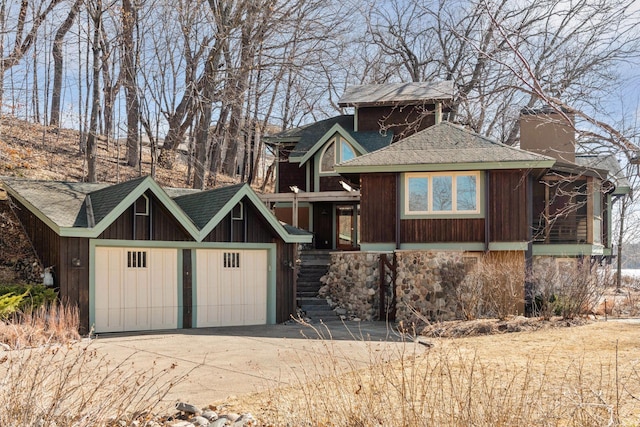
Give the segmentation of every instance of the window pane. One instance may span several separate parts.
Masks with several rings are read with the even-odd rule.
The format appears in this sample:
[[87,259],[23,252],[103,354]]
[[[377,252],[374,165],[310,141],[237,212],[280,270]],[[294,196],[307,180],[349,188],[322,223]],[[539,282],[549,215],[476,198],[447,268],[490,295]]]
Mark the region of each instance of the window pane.
[[435,176],[432,178],[433,192],[433,211],[452,211],[452,176]]
[[321,172],[328,172],[333,171],[335,163],[335,144],[333,141],[326,149],[322,158],[321,163]]
[[461,175],[456,177],[457,209],[459,211],[477,211],[477,200],[476,196],[477,192],[477,184],[475,175]]
[[351,146],[347,143],[345,141],[341,141],[341,157],[340,161],[343,162],[350,160],[356,157],[355,153]]
[[409,202],[409,211],[413,211],[424,212],[428,210],[428,178],[424,177],[425,178],[409,178],[408,183],[409,192],[408,196]]

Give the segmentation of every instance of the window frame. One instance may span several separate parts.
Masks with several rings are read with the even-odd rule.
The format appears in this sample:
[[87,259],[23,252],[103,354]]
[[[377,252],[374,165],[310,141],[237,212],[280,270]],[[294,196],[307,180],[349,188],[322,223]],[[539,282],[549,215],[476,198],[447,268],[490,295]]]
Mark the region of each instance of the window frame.
[[[349,143],[346,139],[339,135],[337,135],[328,140],[320,154],[318,161],[318,175],[324,176],[339,175],[335,170],[335,165],[343,161],[342,157],[343,145],[346,145],[354,154],[354,158],[358,158],[358,152],[353,145]],[[333,158],[334,162],[332,168],[329,170],[323,170],[322,168],[324,156],[333,145]]]
[[[482,195],[484,191],[482,183],[483,181],[483,176],[480,171],[449,171],[447,172],[417,172],[405,173],[403,180],[404,191],[403,216],[415,218],[416,217],[463,217],[467,216],[472,217],[481,217],[483,213]],[[433,210],[433,177],[451,177],[451,193],[452,197],[450,210]],[[458,210],[458,206],[457,178],[461,176],[471,176],[475,177],[475,210]],[[410,209],[410,202],[409,183],[412,178],[418,178],[427,179],[427,210],[423,210],[419,211]]]

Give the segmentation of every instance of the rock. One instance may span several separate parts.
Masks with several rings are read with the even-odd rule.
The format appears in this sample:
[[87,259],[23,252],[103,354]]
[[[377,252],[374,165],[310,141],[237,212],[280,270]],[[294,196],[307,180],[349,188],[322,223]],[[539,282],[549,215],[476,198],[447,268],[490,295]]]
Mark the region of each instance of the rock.
[[240,417],[234,422],[233,427],[244,427],[257,426],[257,420],[249,413],[245,413],[247,414],[244,414]]
[[169,424],[170,427],[195,427],[195,425],[190,422],[182,420],[178,420]]
[[222,427],[231,425],[231,423],[228,419],[224,417],[221,417],[209,424],[209,427]]
[[188,421],[190,422],[196,426],[201,427],[206,427],[210,425],[210,421],[206,418],[203,416],[196,416],[192,418]]
[[202,413],[202,417],[206,418],[209,422],[210,422],[214,421],[218,419],[218,414],[212,410],[208,409],[210,410],[206,410]]
[[196,406],[186,403],[182,402],[178,402],[176,405],[176,409],[179,411],[184,412],[190,414],[198,415],[202,413],[201,412]]
[[231,413],[226,414],[221,416],[220,418],[224,417],[225,418],[231,421],[232,423],[237,421],[237,420],[242,417],[239,414],[231,412]]
[[347,314],[347,310],[343,308],[340,307],[335,310],[336,314],[341,315],[339,316],[345,315]]
[[5,351],[10,351],[11,349],[11,348],[8,344],[4,343],[1,343],[0,341],[0,349],[4,350]]

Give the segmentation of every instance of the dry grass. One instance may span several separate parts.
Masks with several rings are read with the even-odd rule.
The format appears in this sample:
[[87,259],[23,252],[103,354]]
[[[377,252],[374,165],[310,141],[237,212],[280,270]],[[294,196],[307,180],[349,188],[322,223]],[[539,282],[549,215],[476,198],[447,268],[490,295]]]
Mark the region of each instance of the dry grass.
[[74,306],[69,306],[54,304],[47,306],[42,306],[36,309],[14,315],[8,321],[0,321],[0,341],[11,348],[16,349],[35,347],[51,343],[66,344],[74,342],[81,338],[78,332],[79,322],[78,309]]
[[614,322],[602,322],[579,327],[550,329],[542,331],[455,339],[433,339],[433,347],[424,352],[421,344],[408,343],[398,352],[370,351],[370,363],[367,369],[354,369],[346,374],[338,368],[337,360],[349,356],[337,353],[330,340],[326,342],[328,356],[301,361],[298,386],[243,397],[227,403],[233,407],[241,407],[274,426],[416,426],[421,425],[466,426],[590,426],[638,425],[640,421],[640,363],[638,359],[640,348],[640,325]]
[[94,426],[129,425],[132,420],[145,421],[153,418],[154,411],[167,412],[170,408],[161,401],[177,380],[172,372],[173,367],[160,368],[152,364],[143,371],[138,370],[127,360],[115,365],[97,354],[89,345],[60,346],[51,344],[28,350],[5,352],[0,359],[0,412],[0,426]]

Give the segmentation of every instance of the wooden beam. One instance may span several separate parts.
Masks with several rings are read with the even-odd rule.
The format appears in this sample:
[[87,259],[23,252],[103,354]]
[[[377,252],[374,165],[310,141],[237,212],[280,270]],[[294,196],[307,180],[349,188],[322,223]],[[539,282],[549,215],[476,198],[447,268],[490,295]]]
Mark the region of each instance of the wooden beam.
[[[329,202],[358,201],[360,200],[360,191],[356,190],[351,192],[343,191],[311,192],[299,192],[297,195],[297,202]],[[293,203],[294,199],[294,193],[270,193],[268,194],[259,194],[260,199],[265,203],[284,202],[289,202]]]

